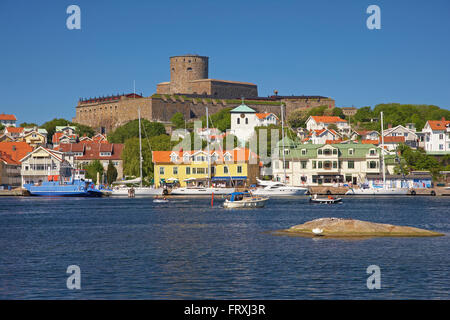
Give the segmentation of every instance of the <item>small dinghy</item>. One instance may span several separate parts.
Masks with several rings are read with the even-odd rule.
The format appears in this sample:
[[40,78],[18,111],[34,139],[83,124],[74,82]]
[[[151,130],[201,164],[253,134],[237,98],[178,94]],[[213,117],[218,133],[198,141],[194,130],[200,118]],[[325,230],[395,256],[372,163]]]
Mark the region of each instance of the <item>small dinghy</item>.
[[155,203],[166,203],[170,201],[164,197],[160,198],[161,197],[155,197],[153,201]]
[[310,202],[317,203],[323,203],[330,204],[342,202],[342,198],[335,198],[331,196],[329,196],[326,198],[318,198],[316,193],[314,196],[310,197]]

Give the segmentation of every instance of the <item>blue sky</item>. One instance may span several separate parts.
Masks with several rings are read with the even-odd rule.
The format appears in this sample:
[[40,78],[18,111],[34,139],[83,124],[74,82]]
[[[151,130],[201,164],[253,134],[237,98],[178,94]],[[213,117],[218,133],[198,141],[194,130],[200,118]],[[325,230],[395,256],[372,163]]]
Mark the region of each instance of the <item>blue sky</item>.
[[[421,1],[337,0],[293,1],[214,0],[168,1],[91,1],[77,0],[40,1],[0,0],[0,112],[17,114],[18,122],[34,122],[41,124],[56,117],[73,118],[78,97],[99,96],[132,91],[136,79],[136,91],[147,96],[155,92],[157,82],[169,81],[169,56],[190,53],[210,56],[209,77],[219,79],[252,82],[258,84],[259,96],[268,96],[277,88],[280,95],[321,95],[335,98],[337,106],[373,106],[379,103],[393,102],[437,105],[444,108],[450,109],[450,0]],[[66,7],[76,3],[81,9],[81,30],[67,30],[66,25]],[[381,30],[369,30],[366,26],[367,6],[375,4],[381,8]]]

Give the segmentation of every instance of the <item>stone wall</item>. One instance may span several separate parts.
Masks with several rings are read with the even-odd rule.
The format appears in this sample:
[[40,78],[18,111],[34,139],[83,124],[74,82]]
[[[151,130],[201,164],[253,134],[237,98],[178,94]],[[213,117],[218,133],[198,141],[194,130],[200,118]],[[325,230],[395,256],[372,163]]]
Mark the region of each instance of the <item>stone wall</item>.
[[[224,99],[198,98],[185,98],[181,96],[161,96],[157,97],[131,98],[123,97],[119,100],[111,102],[85,104],[79,103],[76,109],[76,116],[72,122],[88,125],[99,131],[104,127],[107,133],[124,124],[132,120],[138,119],[138,107],[141,111],[141,118],[151,121],[169,122],[175,113],[181,112],[186,120],[196,119],[205,115],[207,106],[210,114],[214,114],[225,108],[232,108],[237,107],[240,103],[238,100],[228,101]],[[313,99],[290,99],[286,98],[279,101],[253,100],[246,100],[245,104],[260,113],[266,113],[270,112],[276,114],[279,118],[281,115],[281,102],[286,103],[285,112],[285,117],[298,108],[309,108],[318,106],[327,105],[332,109],[335,105],[334,100],[329,98]]]

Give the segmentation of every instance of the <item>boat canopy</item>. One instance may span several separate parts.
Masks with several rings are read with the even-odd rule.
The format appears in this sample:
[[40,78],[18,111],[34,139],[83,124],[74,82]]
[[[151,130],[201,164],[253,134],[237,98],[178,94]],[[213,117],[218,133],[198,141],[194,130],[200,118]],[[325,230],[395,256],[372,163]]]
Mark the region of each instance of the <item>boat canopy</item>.
[[141,178],[135,178],[137,179],[128,180],[116,181],[112,183],[116,185],[131,184],[136,184],[141,182]]

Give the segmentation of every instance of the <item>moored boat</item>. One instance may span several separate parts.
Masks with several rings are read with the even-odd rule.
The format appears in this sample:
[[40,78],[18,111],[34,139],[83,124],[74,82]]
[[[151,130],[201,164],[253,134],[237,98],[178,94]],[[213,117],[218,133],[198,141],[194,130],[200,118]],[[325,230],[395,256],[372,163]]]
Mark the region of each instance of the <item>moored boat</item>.
[[269,198],[267,197],[254,196],[247,192],[232,192],[223,204],[223,208],[259,208],[263,207]]
[[[288,186],[283,183],[279,182],[275,182],[269,181],[271,182],[264,182],[263,187],[258,188],[252,191],[253,195],[276,196],[289,196],[304,195],[308,192],[308,188],[295,186]],[[261,184],[259,180],[257,181]]]
[[309,201],[313,203],[320,203],[331,204],[338,203],[342,202],[342,198],[335,198],[331,196],[329,196],[325,198],[318,198],[316,193],[314,196],[310,197]]
[[95,184],[90,181],[85,180],[83,172],[78,170],[74,178],[72,174],[72,168],[67,165],[66,167],[62,167],[61,170],[60,175],[56,176],[52,175],[48,176],[48,180],[38,183],[28,184],[24,184],[24,188],[33,196],[70,197],[99,197],[103,196],[103,192],[95,187]]

